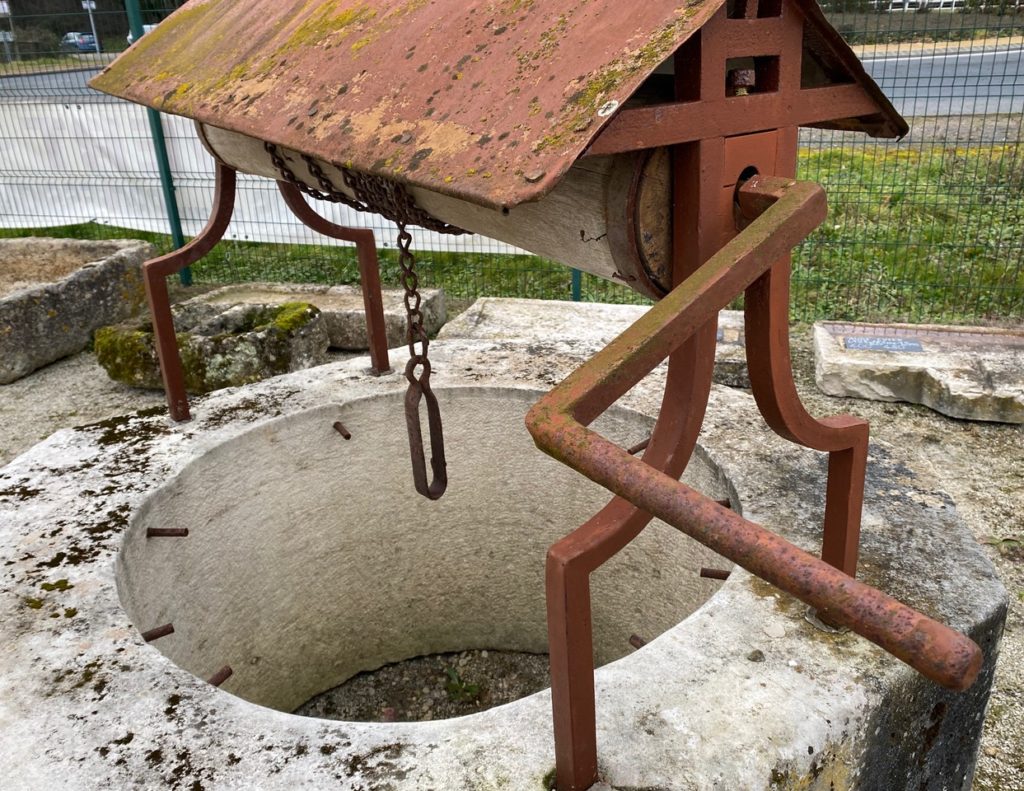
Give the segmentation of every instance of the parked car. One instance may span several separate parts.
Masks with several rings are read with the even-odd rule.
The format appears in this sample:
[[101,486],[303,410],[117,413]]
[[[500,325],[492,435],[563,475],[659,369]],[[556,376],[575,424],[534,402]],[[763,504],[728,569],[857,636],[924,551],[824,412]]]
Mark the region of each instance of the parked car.
[[65,34],[60,43],[60,52],[77,52],[81,53],[92,52],[98,52],[97,44],[94,36],[91,34],[76,32],[70,32]]
[[[144,24],[143,27],[143,35],[152,31],[158,25],[154,24]],[[129,32],[126,38],[129,45],[133,44],[135,39],[132,33],[133,32]]]

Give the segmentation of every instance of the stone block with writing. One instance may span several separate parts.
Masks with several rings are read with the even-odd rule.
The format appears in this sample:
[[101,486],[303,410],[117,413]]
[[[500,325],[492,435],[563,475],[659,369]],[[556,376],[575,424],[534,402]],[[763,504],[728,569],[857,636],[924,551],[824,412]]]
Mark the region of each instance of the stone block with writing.
[[925,405],[941,413],[955,418],[1024,424],[1024,331],[1013,329],[920,325],[893,325],[820,322],[815,325],[816,382],[821,390],[830,395],[862,398],[880,401],[901,401]]

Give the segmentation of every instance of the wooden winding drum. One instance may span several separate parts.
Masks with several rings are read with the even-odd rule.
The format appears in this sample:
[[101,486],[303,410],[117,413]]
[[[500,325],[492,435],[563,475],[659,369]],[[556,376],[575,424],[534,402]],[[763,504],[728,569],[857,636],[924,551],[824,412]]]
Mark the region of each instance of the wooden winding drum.
[[[650,150],[579,159],[550,193],[537,201],[498,211],[413,185],[406,186],[418,205],[436,218],[464,230],[490,237],[546,258],[604,278],[621,282],[648,296],[659,297],[669,290],[671,278],[671,200],[670,157],[667,147]],[[282,177],[259,139],[206,124],[197,124],[201,138],[213,157],[241,172],[278,179]],[[315,189],[321,189],[299,153],[279,146],[279,151],[297,178]],[[338,190],[354,197],[338,168],[325,160],[315,160]]]

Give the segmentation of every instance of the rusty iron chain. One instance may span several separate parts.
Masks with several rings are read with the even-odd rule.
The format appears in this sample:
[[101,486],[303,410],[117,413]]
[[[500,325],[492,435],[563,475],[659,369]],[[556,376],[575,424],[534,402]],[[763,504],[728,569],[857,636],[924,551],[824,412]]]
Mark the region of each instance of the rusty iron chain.
[[376,175],[351,170],[341,166],[335,165],[342,173],[345,183],[358,199],[367,204],[371,210],[400,225],[415,225],[434,232],[453,235],[463,234],[467,232],[437,219],[418,206],[413,198],[402,184]]
[[[428,356],[429,338],[424,326],[414,256],[411,250],[412,235],[408,233],[405,222],[398,222],[398,249],[407,318],[407,339],[410,356],[405,369],[405,376],[409,383],[405,399],[405,409],[415,489],[422,495],[433,500],[440,498],[447,489],[447,477],[442,420],[437,399],[430,386],[431,366]],[[427,480],[422,431],[419,412],[421,402],[424,398],[426,402],[430,441],[432,480]]]
[[337,190],[315,160],[307,155],[302,155],[311,174],[317,181],[323,191],[318,191],[297,178],[279,151],[276,145],[266,141],[263,146],[270,156],[272,163],[281,175],[283,180],[294,186],[307,195],[317,200],[343,204],[358,211],[368,211],[369,207],[352,198],[344,192]]
[[[396,223],[398,230],[397,242],[407,322],[406,335],[409,351],[405,374],[409,384],[405,399],[405,411],[414,483],[417,492],[431,500],[439,499],[447,488],[447,478],[442,421],[438,401],[430,386],[431,366],[428,356],[429,338],[423,323],[422,304],[415,257],[411,249],[412,237],[407,229],[407,225],[416,225],[435,232],[449,234],[464,234],[463,230],[438,220],[418,206],[402,184],[377,176],[354,171],[334,163],[343,176],[345,184],[355,197],[338,190],[316,161],[307,155],[302,155],[311,174],[323,191],[317,190],[300,181],[290,169],[273,143],[265,142],[265,148],[284,179],[315,199],[340,202],[361,211],[373,211]],[[419,405],[425,400],[426,404],[430,442],[432,479],[428,480]]]

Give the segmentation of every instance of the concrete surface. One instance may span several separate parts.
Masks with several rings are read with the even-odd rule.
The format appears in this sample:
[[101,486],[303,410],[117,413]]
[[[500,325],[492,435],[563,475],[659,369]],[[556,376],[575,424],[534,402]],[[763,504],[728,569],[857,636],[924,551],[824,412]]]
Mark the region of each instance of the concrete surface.
[[[586,303],[565,301],[484,297],[477,300],[466,310],[445,325],[439,334],[439,339],[490,339],[495,340],[533,338],[540,351],[546,343],[573,346],[595,343],[606,345],[648,310],[647,306]],[[735,387],[749,387],[744,344],[744,326],[743,311],[727,311],[720,312],[715,368],[713,378],[717,384]]]

